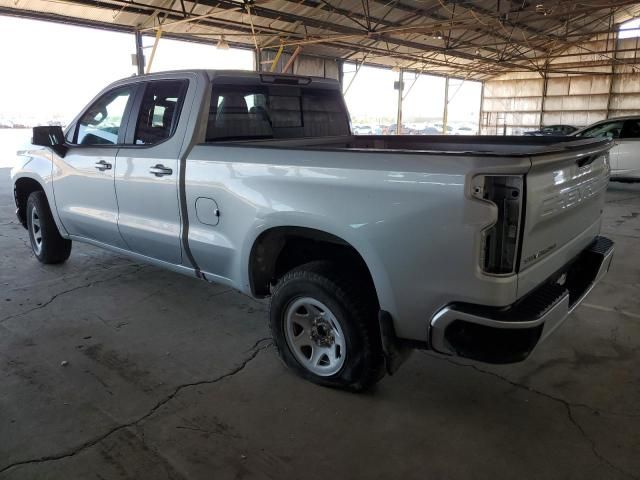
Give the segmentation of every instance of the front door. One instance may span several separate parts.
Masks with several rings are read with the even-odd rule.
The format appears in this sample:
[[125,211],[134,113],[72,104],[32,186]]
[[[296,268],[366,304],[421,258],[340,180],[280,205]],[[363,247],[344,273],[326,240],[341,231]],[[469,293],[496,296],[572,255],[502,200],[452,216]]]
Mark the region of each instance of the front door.
[[181,114],[188,85],[187,79],[151,81],[144,83],[132,110],[132,122],[127,134],[126,145],[118,151],[115,168],[115,186],[119,209],[118,226],[122,236],[131,250],[149,257],[180,265],[182,260],[180,204],[178,191],[179,169],[179,156],[184,136],[183,132],[175,133],[179,121],[185,124],[187,113]]
[[118,230],[117,223],[118,208],[114,186],[115,161],[119,145],[123,140],[126,127],[123,123],[132,100],[135,86],[125,86],[116,88],[104,94],[86,110],[75,126],[67,154],[56,162],[60,170],[55,174],[53,183],[56,206],[61,222],[70,234],[79,236],[117,247],[125,248],[126,246]]

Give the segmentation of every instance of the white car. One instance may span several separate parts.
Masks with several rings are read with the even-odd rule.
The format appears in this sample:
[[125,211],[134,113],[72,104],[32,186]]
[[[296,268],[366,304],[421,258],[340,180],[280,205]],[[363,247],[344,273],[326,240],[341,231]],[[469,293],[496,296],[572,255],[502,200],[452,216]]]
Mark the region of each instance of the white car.
[[357,125],[353,126],[353,134],[358,135],[372,135],[373,131],[371,127],[367,125]]
[[629,179],[640,180],[640,116],[631,116],[608,119],[598,122],[576,132],[572,135],[582,137],[610,138],[614,140],[614,147],[610,150],[611,174],[612,178]]

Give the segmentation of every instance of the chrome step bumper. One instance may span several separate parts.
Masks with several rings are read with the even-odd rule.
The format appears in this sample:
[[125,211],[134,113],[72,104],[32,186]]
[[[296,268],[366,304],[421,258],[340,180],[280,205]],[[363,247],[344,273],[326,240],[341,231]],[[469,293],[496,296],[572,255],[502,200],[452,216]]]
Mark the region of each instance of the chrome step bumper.
[[535,346],[556,330],[608,271],[613,257],[614,243],[606,237],[597,237],[592,244],[574,259],[553,275],[542,285],[512,305],[500,308],[468,304],[452,304],[439,311],[430,321],[429,336],[430,347],[438,352],[470,358],[491,363],[509,363],[524,360],[531,352]]

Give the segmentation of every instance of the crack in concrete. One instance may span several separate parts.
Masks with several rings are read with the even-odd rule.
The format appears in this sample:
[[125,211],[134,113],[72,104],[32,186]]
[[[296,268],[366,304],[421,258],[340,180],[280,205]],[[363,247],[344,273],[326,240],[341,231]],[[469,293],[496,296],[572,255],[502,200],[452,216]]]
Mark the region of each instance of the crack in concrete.
[[233,289],[225,289],[225,290],[211,294],[206,298],[211,298],[227,294],[228,293],[230,293],[234,291]]
[[17,236],[6,235],[4,234],[0,234],[0,238],[1,237],[22,242],[29,250],[31,252],[32,247],[30,243],[25,239]]
[[104,271],[109,271],[125,267],[140,266],[139,264],[130,262],[128,263],[90,263],[87,265],[83,264],[79,266],[73,266],[77,268],[83,268],[83,270],[78,273],[70,273],[54,278],[34,282],[17,286],[6,290],[8,292],[25,291],[35,287],[40,287],[55,283],[58,283],[82,276],[86,276],[90,273],[100,273]]
[[[172,392],[159,401],[145,414],[132,421],[115,426],[102,434],[75,447],[67,451],[62,453],[43,456],[35,459],[31,459],[14,462],[5,466],[0,469],[0,474],[4,473],[14,468],[19,466],[44,463],[72,457],[98,444],[115,433],[132,427],[136,427],[141,423],[152,416],[162,407],[168,403],[173,399],[181,392],[186,389],[202,385],[211,385],[233,376],[241,372],[253,360],[257,357],[260,352],[272,346],[272,342],[260,347],[254,348],[250,355],[239,364],[227,372],[212,379],[193,382],[180,385],[174,388]],[[271,339],[269,338],[264,338],[255,343],[257,345],[263,341]]]
[[261,343],[264,342],[268,341],[272,341],[272,337],[265,337],[258,339],[249,349],[245,350],[245,353],[248,352],[256,350]]
[[611,228],[603,229],[606,234],[606,235],[610,235],[614,237],[622,237],[627,238],[636,239],[640,238],[640,235],[636,235],[621,233],[615,231],[615,228]]
[[[605,204],[617,203],[624,202],[628,200],[636,200],[638,199],[638,195],[635,195],[631,196],[618,199],[610,199],[606,200]],[[631,204],[634,206],[635,206],[635,204]]]
[[426,356],[439,360],[448,362],[454,365],[471,368],[481,373],[493,376],[512,385],[512,386],[529,391],[556,401],[566,403],[575,408],[583,408],[597,415],[604,414],[610,416],[614,416],[626,418],[640,418],[640,414],[621,412],[598,408],[588,404],[569,401],[564,399],[536,389],[530,386],[516,382],[492,371],[482,369],[472,364],[468,364],[457,362],[450,358],[445,356],[437,356],[433,354],[425,352]]
[[216,435],[221,436],[227,438],[240,439],[241,437],[237,435],[222,432],[218,431],[183,425],[175,426],[176,429],[187,430],[202,433],[209,435]]
[[137,265],[133,264],[139,268],[131,272],[125,272],[109,278],[97,280],[62,291],[52,296],[48,300],[37,306],[18,313],[6,316],[0,319],[0,323],[4,323],[7,320],[23,316],[37,310],[43,309],[60,297],[78,290],[89,288],[95,285],[119,279],[119,278],[137,273],[145,267],[144,265]]
[[617,307],[609,307],[593,304],[582,302],[581,306],[592,309],[612,313],[618,313],[627,317],[635,319],[640,319],[640,315],[620,308],[616,306]]
[[[639,477],[621,468],[614,464],[598,451],[595,441],[590,437],[574,417],[572,408],[584,408],[598,414],[602,411],[585,404],[579,403],[573,403],[564,399],[536,389],[530,386],[518,383],[497,373],[477,367],[477,365],[461,363],[450,358],[439,356],[426,352],[425,355],[431,358],[449,363],[456,366],[470,368],[482,374],[491,376],[516,388],[530,392],[561,404],[566,410],[568,419],[579,432],[584,439],[588,442],[595,457],[610,468],[626,476],[635,480],[640,479]],[[639,417],[631,414],[606,412],[607,414],[628,417]]]

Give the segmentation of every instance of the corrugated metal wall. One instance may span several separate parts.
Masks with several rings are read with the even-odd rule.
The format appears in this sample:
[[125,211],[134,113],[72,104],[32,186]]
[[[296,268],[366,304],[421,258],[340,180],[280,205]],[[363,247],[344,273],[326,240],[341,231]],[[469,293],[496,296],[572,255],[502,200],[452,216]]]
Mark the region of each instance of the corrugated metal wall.
[[[339,79],[339,72],[337,60],[300,54],[294,61],[293,67],[286,73],[301,75],[317,76],[326,78]],[[276,56],[277,52],[272,50],[263,50],[261,53],[261,61],[260,70],[265,71],[270,71],[272,63]],[[277,62],[275,72],[281,72],[290,60],[292,54],[283,52]]]
[[626,115],[640,114],[640,75],[631,64],[638,56],[639,38],[617,40],[602,37],[568,49],[563,56],[550,63],[550,69],[564,73],[551,73],[546,77],[537,73],[512,73],[485,82],[481,118],[481,134],[519,134],[545,125],[564,124],[584,126],[603,119]]

